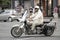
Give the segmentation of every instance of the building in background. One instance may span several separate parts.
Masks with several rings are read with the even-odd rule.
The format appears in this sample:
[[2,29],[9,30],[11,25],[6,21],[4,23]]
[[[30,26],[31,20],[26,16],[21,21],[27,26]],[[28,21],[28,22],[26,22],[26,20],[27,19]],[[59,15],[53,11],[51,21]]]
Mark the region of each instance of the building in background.
[[58,10],[58,15],[60,18],[60,0],[58,0],[58,6],[59,12]]
[[58,0],[58,6],[60,6],[60,0]]
[[25,8],[30,9],[28,8],[33,7],[38,3],[40,4],[40,8],[42,5],[43,9],[43,12],[44,16],[52,16],[54,7],[60,5],[60,1],[59,3],[60,0],[12,0],[12,8],[16,8],[14,7],[18,5],[16,4],[19,4],[23,6]]

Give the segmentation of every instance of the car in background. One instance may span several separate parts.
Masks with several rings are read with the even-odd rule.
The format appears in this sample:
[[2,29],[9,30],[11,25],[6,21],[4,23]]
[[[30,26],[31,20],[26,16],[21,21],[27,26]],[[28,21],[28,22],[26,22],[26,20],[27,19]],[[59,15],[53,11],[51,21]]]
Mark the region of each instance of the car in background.
[[0,10],[0,15],[3,11],[4,13],[4,10]]
[[11,22],[15,20],[18,20],[18,16],[16,16],[16,12],[17,13],[14,9],[7,9],[5,10],[3,11],[5,12],[0,13],[0,20],[2,20],[6,22],[6,21],[10,21]]

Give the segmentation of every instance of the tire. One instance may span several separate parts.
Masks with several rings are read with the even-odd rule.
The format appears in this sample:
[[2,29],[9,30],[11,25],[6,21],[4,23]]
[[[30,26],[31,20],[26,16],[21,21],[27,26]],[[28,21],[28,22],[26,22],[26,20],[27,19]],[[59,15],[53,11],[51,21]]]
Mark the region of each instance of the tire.
[[7,20],[4,20],[5,23]]
[[17,21],[18,22],[19,22],[18,18]]
[[10,16],[8,19],[9,22],[12,22],[12,18]]
[[54,27],[47,27],[49,26],[45,27],[44,31],[44,35],[47,36],[51,36],[54,32]]
[[19,29],[18,33],[17,31],[19,27],[13,27],[11,30],[11,35],[15,38],[19,38],[20,36],[21,38],[22,32],[23,34],[22,29]]

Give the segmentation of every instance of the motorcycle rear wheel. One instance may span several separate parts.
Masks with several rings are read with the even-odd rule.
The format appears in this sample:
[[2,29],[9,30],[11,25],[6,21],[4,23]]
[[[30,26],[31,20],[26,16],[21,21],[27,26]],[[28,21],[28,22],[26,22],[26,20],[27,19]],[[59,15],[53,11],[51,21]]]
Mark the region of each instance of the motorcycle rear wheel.
[[54,27],[46,27],[44,31],[44,35],[47,36],[51,36],[54,32]]

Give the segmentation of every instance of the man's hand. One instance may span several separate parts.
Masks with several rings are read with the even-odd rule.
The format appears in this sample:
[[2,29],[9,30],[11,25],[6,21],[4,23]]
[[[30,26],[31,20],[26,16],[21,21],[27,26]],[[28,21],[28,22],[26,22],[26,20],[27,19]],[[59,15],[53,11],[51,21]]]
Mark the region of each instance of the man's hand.
[[28,18],[29,21],[33,21],[32,18]]

